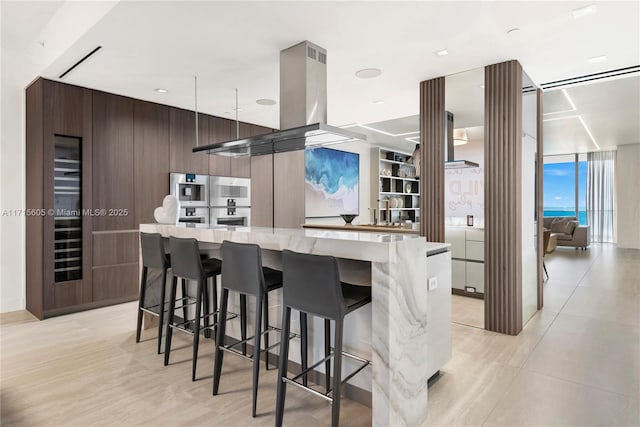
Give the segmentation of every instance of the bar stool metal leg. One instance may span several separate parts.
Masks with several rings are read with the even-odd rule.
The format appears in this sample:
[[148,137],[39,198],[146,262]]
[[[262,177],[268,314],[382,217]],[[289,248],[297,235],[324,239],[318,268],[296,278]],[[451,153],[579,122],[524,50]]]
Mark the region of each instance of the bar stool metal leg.
[[341,377],[342,355],[343,331],[343,322],[340,318],[335,320],[334,343],[334,364],[332,406],[332,427],[338,427],[339,423],[341,395]]
[[199,343],[200,333],[200,321],[202,306],[203,285],[206,279],[200,279],[197,283],[195,315],[194,320],[194,324],[193,328],[194,334],[192,369],[192,381],[195,381],[196,377],[197,359]]
[[164,365],[167,366],[169,362],[171,344],[173,329],[170,325],[174,324],[174,316],[176,295],[177,281],[178,280],[176,276],[173,276],[172,281],[171,291],[169,305],[167,327],[165,342]]
[[[308,330],[307,323],[307,314],[303,312],[300,312],[300,320],[301,342],[301,372],[306,371],[308,366],[308,341],[307,334]],[[303,378],[303,383],[306,387],[308,384],[308,375],[305,373],[302,378]],[[283,335],[281,336],[285,337],[288,335]]]
[[331,388],[330,389],[331,381],[330,383],[331,369],[331,365],[330,360],[328,357],[330,354],[330,342],[331,344],[330,338],[331,332],[330,325],[330,319],[324,319],[324,336],[325,352],[325,356],[327,359],[325,363],[325,380],[326,392],[329,392]]
[[142,270],[142,275],[141,279],[139,300],[137,321],[136,338],[136,343],[140,342],[141,331],[142,325],[143,316],[143,312],[141,308],[144,307],[146,289],[148,268],[145,266]]
[[[247,339],[247,314],[246,299],[246,295],[240,293],[240,311],[241,333],[241,338],[243,341]],[[243,355],[247,355],[247,346],[245,341],[241,346]]]
[[182,301],[184,302],[182,303],[183,309],[183,321],[186,322],[188,321],[188,312],[186,304],[187,300],[187,283],[186,279],[182,278],[181,281]]
[[224,345],[224,338],[226,331],[226,323],[227,309],[229,293],[229,290],[223,288],[221,298],[219,316],[222,321],[218,327],[217,331],[215,357],[214,363],[213,386],[213,396],[218,394],[223,358],[224,352],[218,348],[220,345]]
[[166,286],[167,268],[163,268],[163,276],[161,284],[160,297],[159,307],[158,309],[159,315],[158,336],[157,353],[161,355],[162,341],[162,333],[164,325],[165,300]]
[[276,427],[281,427],[283,423],[283,419],[286,393],[286,383],[282,377],[286,376],[287,371],[289,344],[289,339],[285,338],[290,335],[290,322],[291,308],[286,306],[283,310],[281,327],[282,329],[282,337],[280,345],[277,390],[276,413]]
[[[264,302],[263,316],[264,326],[264,330],[269,331],[269,313],[268,308],[269,304],[268,299],[268,293],[265,293],[264,298],[263,296]],[[269,347],[269,333],[264,334],[265,359],[265,369],[269,371],[269,355],[268,351]]]
[[263,296],[256,296],[256,308],[255,323],[254,336],[253,361],[253,383],[252,416],[256,418],[257,401],[259,370],[260,361],[261,339],[262,334],[261,331],[262,316]]

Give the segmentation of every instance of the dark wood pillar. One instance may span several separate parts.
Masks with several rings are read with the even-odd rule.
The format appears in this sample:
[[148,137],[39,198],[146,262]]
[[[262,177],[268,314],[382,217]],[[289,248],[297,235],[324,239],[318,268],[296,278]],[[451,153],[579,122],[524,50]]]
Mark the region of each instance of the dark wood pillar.
[[420,234],[432,242],[444,242],[445,236],[444,201],[444,173],[445,151],[445,77],[437,78],[420,82],[420,133],[421,137],[420,162]]
[[521,177],[522,155],[522,68],[518,61],[513,60],[485,67],[485,128],[484,132],[485,146],[485,285],[485,329],[513,335],[517,335],[522,329],[522,189]]

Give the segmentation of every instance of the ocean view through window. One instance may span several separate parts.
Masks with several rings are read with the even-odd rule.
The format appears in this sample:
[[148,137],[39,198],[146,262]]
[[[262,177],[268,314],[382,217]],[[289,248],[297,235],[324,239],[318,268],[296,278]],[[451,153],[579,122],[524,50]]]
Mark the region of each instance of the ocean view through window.
[[584,155],[567,155],[563,156],[546,156],[543,170],[544,188],[543,203],[544,209],[543,216],[548,217],[565,216],[576,217],[581,225],[587,225],[586,204],[587,166],[586,158],[583,160]]

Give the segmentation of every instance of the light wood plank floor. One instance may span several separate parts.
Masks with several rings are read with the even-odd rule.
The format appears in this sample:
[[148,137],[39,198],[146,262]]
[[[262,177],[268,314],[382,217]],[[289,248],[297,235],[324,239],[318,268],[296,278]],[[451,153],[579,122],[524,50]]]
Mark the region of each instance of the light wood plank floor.
[[[640,426],[640,251],[620,250],[606,245],[593,247],[587,252],[559,249],[545,259],[551,276],[545,287],[545,309],[537,313],[517,338],[453,323],[453,357],[429,392],[427,426],[523,425],[567,425]],[[135,344],[135,303],[131,303],[39,321],[24,311],[0,315],[1,426],[176,425],[218,425],[223,426],[274,425],[276,370],[261,371],[257,419],[251,418],[251,367],[246,361],[226,355],[219,397],[211,397],[212,344],[206,341],[201,347],[198,382],[190,382],[191,350],[189,338],[177,333],[170,367],[163,367],[162,357],[155,354],[154,331],[145,331],[141,344]],[[289,388],[284,424],[312,426],[330,424],[330,406],[325,401]],[[343,398],[342,426],[362,426],[371,424],[371,409]]]

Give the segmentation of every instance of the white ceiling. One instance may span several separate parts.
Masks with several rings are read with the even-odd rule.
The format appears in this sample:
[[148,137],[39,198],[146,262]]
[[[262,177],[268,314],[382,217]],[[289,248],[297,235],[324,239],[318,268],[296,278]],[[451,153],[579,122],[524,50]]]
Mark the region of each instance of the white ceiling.
[[[617,145],[640,143],[640,76],[636,75],[629,77],[616,79],[545,92],[543,100],[543,129],[544,155],[551,155],[615,149]],[[470,139],[482,139],[483,114],[484,106],[483,100],[484,90],[479,87],[483,80],[483,73],[481,69],[447,76],[445,80],[445,108],[454,114],[454,128],[466,128]],[[419,115],[412,116],[355,126],[350,126],[352,130],[365,134],[369,143],[388,147],[403,151],[410,151],[419,137]],[[529,129],[525,132],[535,135],[535,129]]]
[[[53,79],[97,45],[104,46],[100,52],[63,80],[71,83],[186,108],[193,108],[193,74],[199,77],[199,109],[208,113],[233,117],[234,87],[239,89],[241,119],[272,127],[279,126],[278,106],[258,106],[254,101],[259,98],[279,98],[279,51],[307,38],[328,50],[328,123],[336,125],[374,122],[418,114],[418,85],[421,80],[455,73],[510,59],[518,59],[535,82],[541,83],[640,63],[640,2],[597,2],[598,13],[576,20],[570,11],[593,2],[243,2],[143,2],[121,1],[43,73]],[[355,71],[370,67],[380,68],[383,72],[379,78],[364,80],[354,77]],[[609,58],[607,62],[591,64],[586,59],[604,54]],[[441,58],[433,53],[447,47],[450,54]],[[168,88],[169,94],[158,94],[152,90],[158,87]],[[505,32],[514,26],[522,30],[509,35]],[[383,105],[372,104],[373,100],[385,100]]]
[[[104,48],[62,81],[185,108],[194,108],[193,76],[198,74],[199,88],[198,107],[202,112],[234,118],[234,88],[239,88],[240,119],[272,127],[279,127],[279,106],[257,106],[256,98],[279,98],[279,51],[304,39],[314,42],[328,49],[328,123],[336,125],[350,124],[357,131],[368,135],[370,142],[410,151],[417,140],[419,81],[446,74],[447,89],[446,108],[454,113],[456,127],[475,127],[482,123],[483,83],[482,66],[514,58],[519,60],[536,84],[628,66],[640,64],[640,2],[274,2],[235,2],[121,1],[103,9],[103,17],[54,60],[42,75],[54,79],[98,44]],[[565,89],[576,108],[575,112],[562,91],[545,91],[545,113],[565,112],[545,115],[545,126],[545,154],[596,150],[593,140],[603,149],[620,144],[640,142],[640,76]],[[2,1],[2,46],[31,52],[36,57],[43,41],[47,47],[57,40],[47,40],[46,25],[63,16],[58,12],[71,1],[23,2]],[[382,76],[375,79],[357,79],[354,72],[371,66],[382,69]],[[596,3],[598,13],[574,20],[571,10]],[[586,59],[606,53],[608,61],[592,64]],[[445,47],[451,53],[441,58],[433,53]],[[157,87],[169,89],[167,95],[154,92]],[[522,30],[509,35],[505,32],[514,26]]]
[[545,92],[543,101],[545,115],[543,121],[545,154],[558,154],[613,149],[618,145],[640,143],[640,75],[626,78],[599,82],[558,90]]

